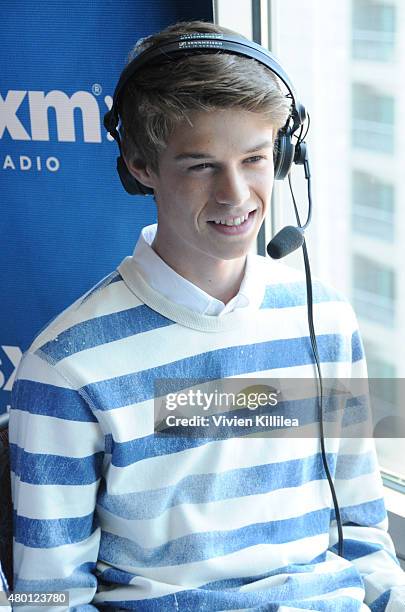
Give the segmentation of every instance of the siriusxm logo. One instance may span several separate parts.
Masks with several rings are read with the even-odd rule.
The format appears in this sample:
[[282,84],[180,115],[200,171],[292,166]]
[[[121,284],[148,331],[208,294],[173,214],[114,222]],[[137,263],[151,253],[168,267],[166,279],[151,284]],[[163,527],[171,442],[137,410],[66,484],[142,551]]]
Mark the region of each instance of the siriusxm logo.
[[[75,122],[75,112],[77,108],[80,112],[83,138],[86,143],[102,143],[102,115],[112,107],[112,96],[105,96],[103,100],[105,108],[100,109],[98,96],[101,92],[101,87],[93,84],[93,93],[79,90],[70,96],[59,90],[53,90],[46,93],[42,91],[9,90],[4,99],[0,94],[0,139],[7,131],[12,140],[27,141],[50,141],[49,120],[49,112],[51,108],[55,116],[57,140],[61,142],[75,142],[77,138]],[[18,111],[28,102],[29,128],[18,116]],[[111,141],[112,137],[108,134],[107,138]]]

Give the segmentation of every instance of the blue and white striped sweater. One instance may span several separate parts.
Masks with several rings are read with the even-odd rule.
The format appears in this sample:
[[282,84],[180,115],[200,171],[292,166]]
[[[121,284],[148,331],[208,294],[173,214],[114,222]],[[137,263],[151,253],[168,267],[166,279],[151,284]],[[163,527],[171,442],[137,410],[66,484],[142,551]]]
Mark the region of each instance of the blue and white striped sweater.
[[[229,438],[221,440],[186,438],[158,438],[153,435],[153,400],[155,378],[219,379],[228,377],[299,378],[315,376],[307,329],[305,283],[299,272],[257,257],[257,282],[262,285],[263,297],[260,309],[243,308],[221,317],[208,317],[171,303],[146,285],[137,273],[132,258],[127,258],[115,273],[58,317],[37,337],[21,364],[13,391],[10,432],[15,535],[15,590],[69,590],[71,609],[202,610],[366,610],[363,600],[374,610],[385,610],[392,586],[405,584],[404,575],[397,565],[391,541],[386,532],[386,516],[373,446],[368,439],[328,440],[327,449],[345,526],[345,560],[335,554],[337,536],[329,489],[324,475],[318,439]],[[333,378],[362,377],[366,373],[356,321],[349,304],[320,282],[314,283],[315,319],[323,376]]]

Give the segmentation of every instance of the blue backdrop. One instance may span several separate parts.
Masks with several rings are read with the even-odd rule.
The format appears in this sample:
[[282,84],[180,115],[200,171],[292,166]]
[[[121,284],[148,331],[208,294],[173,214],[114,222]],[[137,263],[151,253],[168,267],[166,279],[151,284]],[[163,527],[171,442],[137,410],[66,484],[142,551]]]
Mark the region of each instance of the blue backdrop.
[[67,3],[56,0],[18,0],[2,11],[2,32],[0,85],[1,193],[2,197],[1,232],[0,371],[0,414],[7,410],[16,366],[35,334],[45,323],[117,266],[124,256],[131,253],[141,227],[155,220],[155,211],[152,198],[130,197],[121,186],[114,167],[118,149],[102,127],[102,117],[110,106],[115,84],[124,65],[129,51],[138,39],[176,21],[197,18],[212,20],[212,2],[208,0],[71,0]]

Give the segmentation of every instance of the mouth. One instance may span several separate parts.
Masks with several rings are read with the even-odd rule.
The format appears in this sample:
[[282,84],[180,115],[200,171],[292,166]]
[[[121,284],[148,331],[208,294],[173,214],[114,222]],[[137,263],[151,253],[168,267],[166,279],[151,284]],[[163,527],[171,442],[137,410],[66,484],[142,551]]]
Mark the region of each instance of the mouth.
[[253,223],[257,212],[256,209],[244,215],[237,217],[224,217],[220,219],[212,220],[208,221],[208,224],[213,227],[213,229],[223,234],[231,235],[244,233],[249,230]]
[[247,212],[243,215],[237,216],[226,216],[213,220],[209,221],[209,223],[214,223],[219,225],[225,225],[229,227],[233,226],[237,226],[241,225],[248,220],[249,216],[255,212],[255,210]]

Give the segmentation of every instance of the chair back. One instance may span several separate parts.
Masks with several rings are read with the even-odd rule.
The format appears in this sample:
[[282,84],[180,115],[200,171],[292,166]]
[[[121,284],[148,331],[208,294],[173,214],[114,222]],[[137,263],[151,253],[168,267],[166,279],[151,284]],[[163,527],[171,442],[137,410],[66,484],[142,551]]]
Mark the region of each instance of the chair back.
[[3,572],[7,580],[10,592],[13,587],[13,573],[12,550],[12,506],[11,493],[10,470],[8,427],[0,429],[0,561]]

